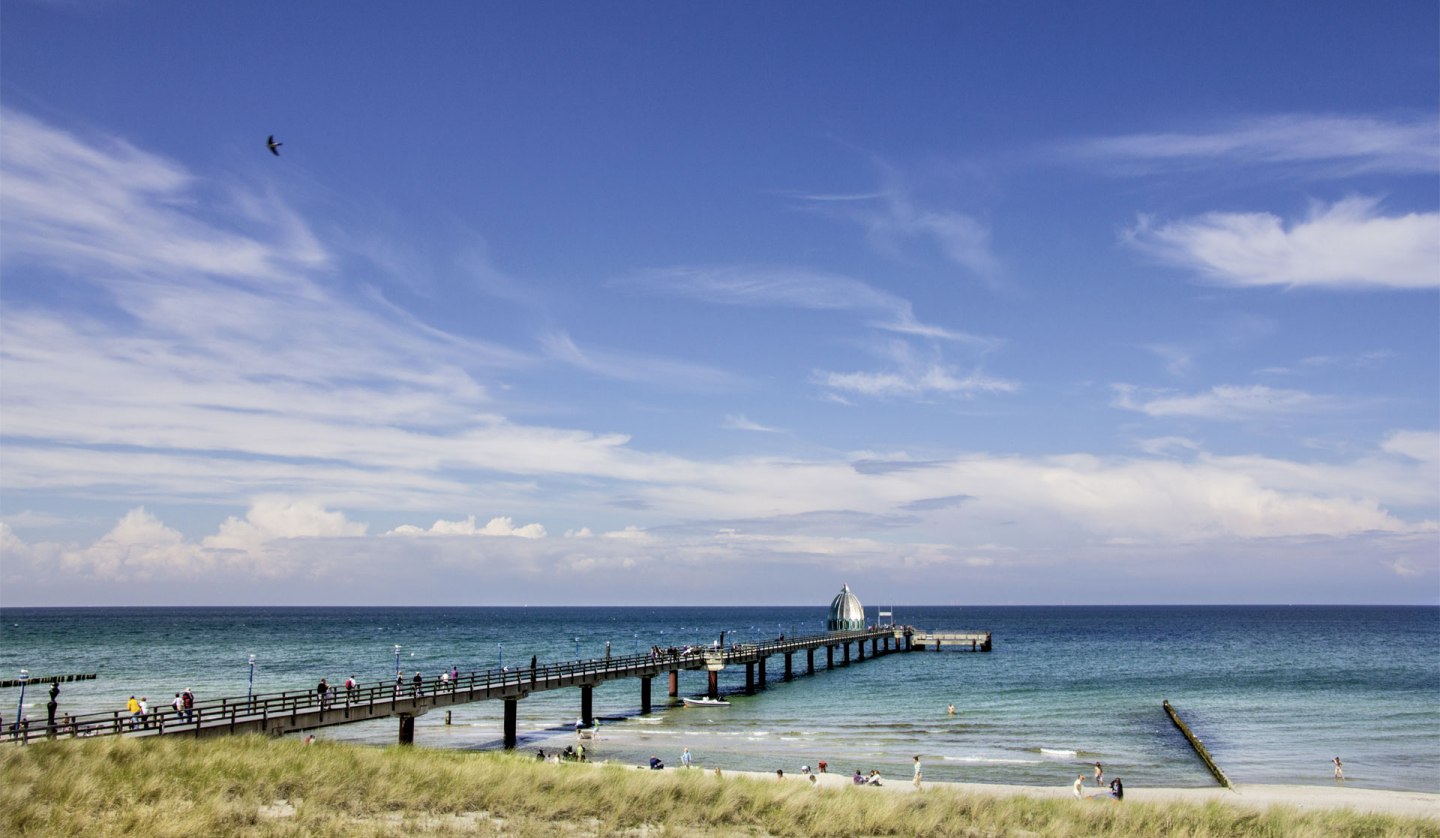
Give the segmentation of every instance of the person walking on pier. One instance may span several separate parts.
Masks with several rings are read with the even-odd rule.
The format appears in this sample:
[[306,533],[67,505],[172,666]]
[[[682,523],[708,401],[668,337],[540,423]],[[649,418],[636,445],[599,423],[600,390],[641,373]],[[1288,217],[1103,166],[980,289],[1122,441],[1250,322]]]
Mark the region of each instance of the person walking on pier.
[[131,695],[127,702],[127,710],[130,715],[130,728],[135,729],[138,725],[139,720],[141,713],[139,702],[135,696]]
[[188,688],[181,693],[181,697],[185,716],[186,723],[193,721],[195,699],[193,691]]
[[180,693],[174,693],[174,699],[171,705],[175,713],[177,723],[182,720],[184,713],[184,704]]
[[413,695],[417,697],[421,696],[423,692],[423,678],[420,672],[416,671],[412,679],[413,687]]
[[317,685],[316,689],[319,705],[322,710],[326,707],[329,690],[329,686],[326,678],[322,677]]

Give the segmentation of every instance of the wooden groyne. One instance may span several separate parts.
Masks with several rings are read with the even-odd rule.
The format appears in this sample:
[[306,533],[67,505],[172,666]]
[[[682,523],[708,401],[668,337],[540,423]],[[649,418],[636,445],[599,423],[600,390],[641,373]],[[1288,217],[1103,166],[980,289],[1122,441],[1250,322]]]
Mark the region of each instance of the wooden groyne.
[[1220,784],[1227,789],[1233,789],[1231,781],[1214,761],[1203,743],[1190,729],[1167,700],[1162,700],[1162,706],[1174,724],[1183,734],[1204,764]]
[[33,676],[25,679],[8,679],[0,680],[0,688],[17,687],[25,684],[34,685],[54,683],[65,683],[88,680],[93,680],[98,677],[94,672],[87,674],[76,674]]

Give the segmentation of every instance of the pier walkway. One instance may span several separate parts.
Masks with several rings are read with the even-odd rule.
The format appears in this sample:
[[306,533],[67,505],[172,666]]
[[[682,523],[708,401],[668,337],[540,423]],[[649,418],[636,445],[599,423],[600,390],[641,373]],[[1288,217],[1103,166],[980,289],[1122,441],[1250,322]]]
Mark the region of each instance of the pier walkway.
[[[586,727],[593,725],[592,692],[596,685],[622,679],[640,679],[640,712],[652,712],[652,680],[668,673],[668,696],[679,696],[679,672],[704,669],[708,673],[707,696],[718,698],[718,672],[732,666],[746,666],[745,693],[766,687],[768,658],[783,655],[783,680],[795,676],[795,655],[804,653],[805,674],[814,674],[816,652],[823,649],[826,670],[842,666],[871,657],[922,649],[925,637],[937,646],[954,633],[926,633],[907,628],[885,627],[721,647],[696,647],[634,655],[462,673],[455,680],[427,679],[417,686],[410,680],[362,684],[354,688],[332,687],[323,702],[313,689],[215,699],[196,703],[190,712],[178,713],[169,707],[151,712],[142,722],[122,710],[21,725],[9,738],[24,743],[33,739],[78,736],[117,735],[138,737],[171,735],[212,736],[261,732],[276,735],[391,717],[399,718],[399,742],[413,743],[415,717],[435,710],[478,701],[504,701],[504,747],[516,747],[517,702],[533,693],[570,688],[580,688],[580,717]],[[989,632],[965,633],[966,642],[948,641],[975,651],[990,651]]]

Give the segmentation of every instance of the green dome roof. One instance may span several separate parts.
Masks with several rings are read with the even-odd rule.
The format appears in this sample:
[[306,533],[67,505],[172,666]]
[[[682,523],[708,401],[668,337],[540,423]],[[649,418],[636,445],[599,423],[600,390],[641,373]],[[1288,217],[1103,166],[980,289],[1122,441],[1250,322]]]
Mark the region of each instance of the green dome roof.
[[832,602],[827,623],[827,631],[842,631],[861,630],[865,628],[865,616],[863,606],[846,584]]

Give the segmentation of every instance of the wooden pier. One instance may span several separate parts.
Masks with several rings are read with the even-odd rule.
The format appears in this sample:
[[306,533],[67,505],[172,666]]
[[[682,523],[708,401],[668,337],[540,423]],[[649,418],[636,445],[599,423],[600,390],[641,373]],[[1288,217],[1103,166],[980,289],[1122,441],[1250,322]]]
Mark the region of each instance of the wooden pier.
[[503,700],[503,740],[505,749],[517,746],[517,702],[533,693],[572,688],[580,689],[580,720],[586,728],[593,724],[592,696],[595,685],[622,679],[639,678],[641,714],[653,712],[652,688],[654,678],[668,675],[668,697],[678,697],[680,671],[705,670],[708,676],[706,695],[717,699],[719,672],[730,667],[745,666],[745,694],[767,687],[767,661],[779,655],[783,660],[783,681],[792,680],[798,670],[795,655],[803,655],[804,674],[815,674],[817,650],[824,650],[822,665],[828,670],[888,654],[923,650],[926,642],[990,651],[990,633],[919,632],[908,628],[884,627],[756,643],[703,647],[600,659],[544,664],[518,669],[494,669],[460,674],[454,681],[431,677],[417,685],[411,680],[362,684],[352,689],[332,687],[323,701],[313,689],[198,701],[190,711],[178,712],[168,708],[151,712],[142,722],[123,710],[64,718],[52,724],[27,722],[10,730],[10,740],[27,744],[31,739],[102,735],[143,736],[183,735],[199,737],[263,732],[277,735],[391,717],[399,719],[399,743],[413,743],[415,718],[432,711],[477,701]]
[[990,652],[992,648],[992,636],[990,632],[912,632],[908,638],[911,648],[921,650],[933,647],[935,651],[941,651],[947,647],[959,650]]

